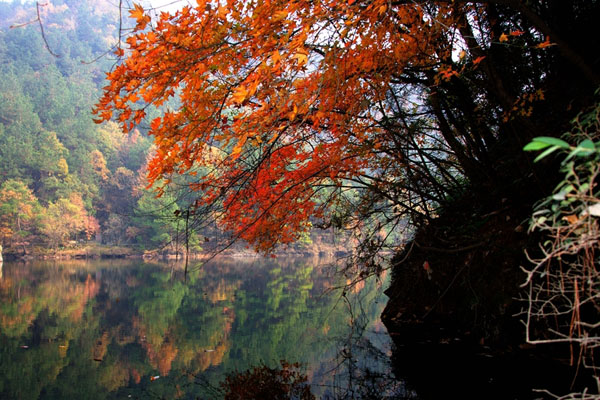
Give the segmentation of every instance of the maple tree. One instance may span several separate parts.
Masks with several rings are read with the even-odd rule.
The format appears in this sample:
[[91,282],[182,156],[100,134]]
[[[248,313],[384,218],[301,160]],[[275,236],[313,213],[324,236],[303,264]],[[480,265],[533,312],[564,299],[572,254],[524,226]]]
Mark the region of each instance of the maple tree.
[[[174,14],[162,13],[154,22],[139,4],[130,12],[137,25],[127,40],[128,51],[119,48],[116,53],[127,58],[108,75],[109,83],[95,110],[101,121],[115,117],[129,131],[146,117],[149,104],[159,107],[176,95],[181,105],[149,123],[157,150],[148,167],[149,182],[167,186],[173,173],[197,176],[189,186],[199,194],[194,206],[205,214],[220,217],[225,228],[254,245],[257,250],[267,252],[280,243],[291,243],[310,227],[311,218],[342,227],[357,226],[368,232],[365,220],[371,218],[370,235],[361,242],[368,248],[385,225],[392,231],[409,217],[415,225],[435,217],[435,208],[446,201],[449,193],[464,185],[463,176],[476,186],[502,178],[497,165],[502,152],[514,152],[522,147],[522,141],[557,122],[549,118],[542,125],[526,121],[541,107],[564,109],[567,96],[560,100],[562,87],[544,92],[554,72],[568,70],[574,76],[563,83],[579,87],[600,82],[575,43],[585,37],[570,22],[597,15],[597,6],[577,1],[577,13],[565,14],[565,20],[556,24],[550,14],[566,7],[559,1],[524,3],[517,0],[467,2],[374,0],[370,1],[197,1],[197,7],[187,6]],[[555,99],[542,107],[537,103],[545,96]]]

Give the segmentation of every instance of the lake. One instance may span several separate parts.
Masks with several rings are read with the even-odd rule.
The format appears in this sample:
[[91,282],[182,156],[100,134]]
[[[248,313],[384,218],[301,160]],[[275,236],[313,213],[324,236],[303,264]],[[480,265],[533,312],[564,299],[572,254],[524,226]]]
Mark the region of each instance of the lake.
[[219,384],[227,374],[257,366],[278,367],[281,360],[301,364],[300,371],[307,376],[314,394],[322,398],[368,397],[373,394],[404,398],[413,396],[390,373],[389,360],[391,341],[379,317],[386,301],[382,281],[371,279],[346,292],[333,289],[346,282],[320,259],[256,259],[248,260],[228,259],[214,260],[206,265],[192,263],[187,278],[183,276],[182,265],[124,260],[83,262],[71,261],[16,263],[4,262],[0,277],[0,399],[15,399],[220,398],[223,394]]

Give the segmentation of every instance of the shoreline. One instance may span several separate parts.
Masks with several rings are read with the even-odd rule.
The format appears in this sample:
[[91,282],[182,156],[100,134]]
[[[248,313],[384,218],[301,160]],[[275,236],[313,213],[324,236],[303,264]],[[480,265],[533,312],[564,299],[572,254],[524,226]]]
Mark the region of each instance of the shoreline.
[[[29,248],[26,252],[6,251],[0,255],[0,260],[9,261],[22,262],[44,260],[83,260],[114,259],[132,259],[173,261],[177,259],[185,261],[185,252],[179,252],[178,258],[175,253],[156,249],[152,250],[146,250],[123,246],[85,245],[85,246],[53,250],[39,247]],[[343,257],[349,254],[348,250],[327,246],[313,246],[300,249],[295,248],[282,249],[273,253],[274,257]],[[228,249],[216,255],[233,258],[260,258],[265,256],[250,249]],[[189,260],[198,260],[210,258],[215,256],[214,252],[189,252]]]

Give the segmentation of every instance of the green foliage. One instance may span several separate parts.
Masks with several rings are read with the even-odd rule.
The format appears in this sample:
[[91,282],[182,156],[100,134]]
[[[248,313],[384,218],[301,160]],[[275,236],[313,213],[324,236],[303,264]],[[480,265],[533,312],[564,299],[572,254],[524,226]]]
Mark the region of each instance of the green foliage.
[[[24,15],[36,15],[36,3],[26,2],[0,3],[0,11],[3,16],[0,23],[0,137],[0,184],[11,181],[19,181],[31,189],[32,194],[43,207],[30,226],[20,230],[22,239],[26,237],[29,244],[58,246],[75,237],[89,215],[96,215],[106,244],[133,243],[133,234],[127,235],[127,228],[132,226],[133,211],[137,198],[136,190],[142,183],[139,171],[145,163],[151,142],[139,132],[126,136],[115,124],[95,125],[91,115],[91,109],[104,82],[105,72],[113,65],[109,59],[101,58],[93,63],[81,63],[92,60],[107,50],[116,37],[118,9],[103,3],[56,1],[51,4],[42,6],[46,36],[52,50],[61,57],[53,57],[46,48],[37,26],[30,25],[9,29],[9,25],[21,23]],[[79,221],[69,219],[70,228],[60,225],[62,233],[52,232],[52,225],[67,215],[78,215]],[[73,195],[80,199],[76,208],[82,204],[84,209],[67,211],[67,204]],[[7,230],[11,226],[11,238],[16,238],[14,226],[7,222],[3,225]],[[6,231],[3,236],[6,240],[10,236]],[[155,243],[162,241],[157,236]],[[145,236],[142,241],[149,242]]]
[[538,137],[523,148],[527,151],[544,151],[536,157],[535,161],[539,161],[558,150],[562,157],[560,171],[563,175],[563,179],[557,186],[552,195],[543,200],[536,208],[536,215],[541,223],[546,223],[549,217],[553,220],[552,225],[558,226],[566,224],[564,217],[569,215],[584,216],[590,213],[589,208],[594,207],[595,199],[599,199],[596,179],[600,162],[600,104],[590,111],[580,114],[572,121],[573,129],[564,135],[565,139],[573,143],[572,145],[563,140],[549,137]]
[[560,139],[552,137],[537,137],[522,149],[526,151],[535,151],[547,149],[535,158],[534,162],[539,161],[555,151],[559,149],[568,149],[570,144]]
[[[531,229],[539,232],[543,236],[539,245],[541,252],[531,256],[531,265],[524,269],[527,274],[526,283],[529,287],[528,311],[526,315],[526,325],[527,341],[534,343],[568,342],[580,346],[580,362],[589,367],[587,359],[594,357],[594,350],[598,345],[599,332],[597,322],[600,310],[596,304],[600,282],[600,275],[597,270],[600,260],[600,101],[592,109],[578,115],[572,122],[572,130],[564,135],[565,142],[558,144],[559,155],[562,159],[560,169],[562,179],[553,192],[536,206],[531,223]],[[529,149],[542,150],[538,137],[529,145]],[[551,147],[536,158],[545,158],[557,144],[550,143]],[[593,373],[597,378],[597,370],[592,362]]]
[[170,244],[174,241],[176,235],[183,230],[183,225],[180,220],[176,216],[174,212],[178,210],[178,206],[174,198],[167,194],[158,199],[152,191],[145,191],[137,202],[135,216],[133,221],[140,229],[137,240],[142,243],[150,241],[151,248],[159,247],[163,247]]

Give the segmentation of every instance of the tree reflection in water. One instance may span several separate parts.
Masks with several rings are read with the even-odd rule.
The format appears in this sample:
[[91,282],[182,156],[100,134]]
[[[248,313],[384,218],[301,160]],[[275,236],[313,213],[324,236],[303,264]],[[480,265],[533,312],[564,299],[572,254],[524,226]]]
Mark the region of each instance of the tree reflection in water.
[[340,281],[313,260],[277,260],[273,262],[225,260],[193,270],[185,283],[180,266],[134,262],[55,263],[5,264],[0,286],[0,398],[38,399],[69,398],[109,399],[120,398],[223,398],[225,393],[220,384],[229,375],[232,383],[235,371],[253,371],[264,375],[284,373],[279,360],[289,360],[288,367],[301,363],[297,378],[305,375],[314,395],[319,398],[371,398],[383,395],[393,398],[407,397],[402,385],[388,377],[390,369],[387,363],[389,340],[378,318],[382,307],[380,284],[373,280],[343,296],[338,292],[325,293]]
[[341,294],[341,299],[347,314],[347,332],[337,338],[336,366],[332,373],[333,379],[331,385],[321,398],[330,399],[409,399],[416,398],[416,393],[406,389],[404,382],[394,376],[390,362],[391,350],[391,344],[387,332],[379,319],[374,317],[379,315],[381,311],[380,303],[381,293],[369,287],[373,282],[367,281],[367,284]]

